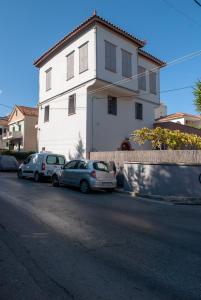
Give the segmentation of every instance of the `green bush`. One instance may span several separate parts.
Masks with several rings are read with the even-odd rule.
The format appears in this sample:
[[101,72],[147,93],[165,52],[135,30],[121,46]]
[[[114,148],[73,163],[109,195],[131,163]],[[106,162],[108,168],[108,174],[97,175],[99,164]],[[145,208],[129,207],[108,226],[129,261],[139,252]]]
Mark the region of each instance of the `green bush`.
[[26,152],[19,152],[8,150],[2,150],[4,151],[0,152],[1,155],[9,155],[14,156],[17,160],[21,161],[24,160],[30,155],[36,152],[32,151]]

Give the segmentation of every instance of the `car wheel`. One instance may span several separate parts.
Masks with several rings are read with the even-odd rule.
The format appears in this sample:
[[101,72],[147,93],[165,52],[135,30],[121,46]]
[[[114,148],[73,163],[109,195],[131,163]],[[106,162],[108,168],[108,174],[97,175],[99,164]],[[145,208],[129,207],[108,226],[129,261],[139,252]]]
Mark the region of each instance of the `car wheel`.
[[21,168],[20,171],[19,169],[17,173],[18,177],[18,178],[22,179],[23,178],[23,174]]
[[89,193],[90,192],[90,188],[89,184],[86,180],[82,180],[84,181],[81,181],[80,186],[80,191],[85,194]]
[[38,172],[35,172],[34,177],[35,182],[39,182],[40,180],[40,176]]
[[54,175],[53,174],[52,181],[52,186],[55,187],[59,187],[60,183],[59,185],[59,181],[58,176]]

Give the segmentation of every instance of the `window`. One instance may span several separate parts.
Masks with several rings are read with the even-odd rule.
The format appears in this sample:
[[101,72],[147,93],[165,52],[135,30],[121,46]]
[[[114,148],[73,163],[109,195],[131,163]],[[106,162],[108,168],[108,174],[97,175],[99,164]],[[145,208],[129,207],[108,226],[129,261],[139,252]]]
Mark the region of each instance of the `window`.
[[156,73],[151,71],[149,71],[149,81],[150,89],[150,93],[155,94],[156,94]]
[[17,117],[18,113],[17,109],[16,108],[15,114]]
[[117,99],[116,97],[108,96],[108,114],[117,115]]
[[7,129],[5,127],[4,129],[4,133],[7,133]]
[[57,156],[58,162],[56,162],[60,165],[64,165],[65,163],[65,158],[62,156]]
[[116,72],[116,46],[114,45],[109,42],[105,41],[105,69],[113,72]]
[[143,105],[141,103],[137,103],[136,101],[135,106],[135,118],[139,120],[142,120],[143,118]]
[[81,73],[87,70],[88,70],[88,42],[83,45],[79,47],[79,73]]
[[54,165],[52,164],[57,164],[57,157],[53,155],[48,155],[46,160],[47,164]]
[[51,68],[47,70],[46,73],[46,91],[50,90],[52,86],[51,87],[52,83],[52,68]]
[[44,113],[44,122],[49,122],[49,105],[47,106],[45,106]]
[[122,76],[127,77],[131,77],[132,75],[132,54],[122,49]]
[[77,168],[78,169],[87,169],[87,163],[84,161],[79,161]]
[[138,66],[138,76],[139,74],[138,81],[138,89],[146,91],[146,69],[144,67],[140,66]]
[[94,169],[98,171],[109,172],[109,168],[107,164],[108,163],[103,162],[99,161],[101,162],[97,162],[93,163],[93,165]]
[[18,125],[18,129],[21,133],[21,124]]
[[0,135],[2,135],[3,131],[1,127],[0,130]]
[[75,169],[77,167],[78,161],[72,161],[70,162],[65,165],[65,169]]
[[69,80],[74,77],[74,51],[72,52],[71,53],[67,55],[67,80]]
[[15,132],[15,127],[13,125],[12,131]]
[[71,115],[76,113],[76,94],[71,95],[69,96],[68,111],[68,115]]

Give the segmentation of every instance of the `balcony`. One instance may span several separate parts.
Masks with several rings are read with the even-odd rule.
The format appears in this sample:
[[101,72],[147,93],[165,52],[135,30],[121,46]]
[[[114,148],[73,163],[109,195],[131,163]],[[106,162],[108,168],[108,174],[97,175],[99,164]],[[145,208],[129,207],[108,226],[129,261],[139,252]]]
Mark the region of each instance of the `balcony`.
[[20,139],[24,136],[22,136],[22,132],[20,131],[10,131],[4,134],[3,135],[2,139],[5,140],[11,140]]

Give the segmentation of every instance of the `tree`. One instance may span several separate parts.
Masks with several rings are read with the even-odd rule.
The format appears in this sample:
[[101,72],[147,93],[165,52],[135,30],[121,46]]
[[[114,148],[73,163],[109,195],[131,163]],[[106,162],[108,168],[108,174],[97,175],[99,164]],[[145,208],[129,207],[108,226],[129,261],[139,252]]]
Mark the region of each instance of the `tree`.
[[195,86],[193,90],[194,99],[193,101],[197,112],[201,113],[201,82],[199,79],[195,84]]
[[145,143],[147,141],[151,142],[153,149],[162,149],[164,145],[166,149],[170,150],[189,149],[201,149],[201,137],[194,134],[190,134],[182,132],[178,130],[170,130],[165,128],[157,127],[154,129],[144,128],[137,130],[134,131],[131,137],[132,140],[137,143],[141,145]]

